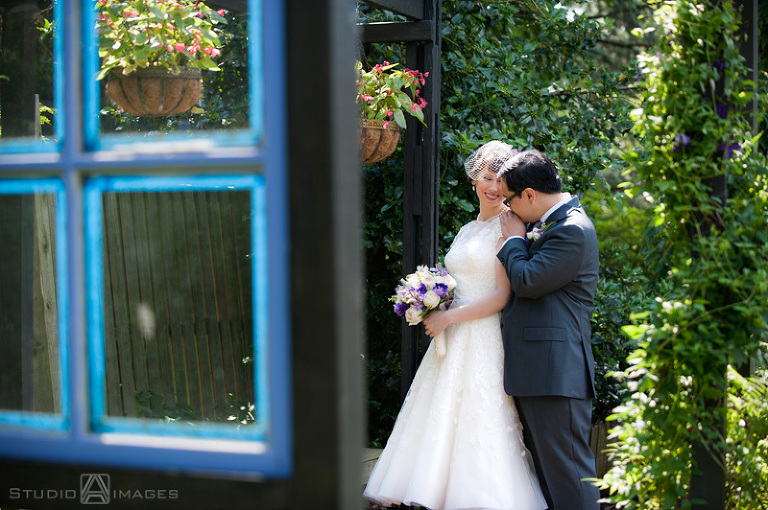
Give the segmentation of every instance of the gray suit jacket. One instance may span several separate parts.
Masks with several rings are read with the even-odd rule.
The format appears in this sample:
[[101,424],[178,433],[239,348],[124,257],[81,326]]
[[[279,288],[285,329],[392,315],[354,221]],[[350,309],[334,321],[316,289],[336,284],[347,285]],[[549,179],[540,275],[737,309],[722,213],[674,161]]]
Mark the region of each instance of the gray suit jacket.
[[511,297],[502,314],[502,332],[505,351],[504,384],[506,392],[512,396],[560,396],[576,398],[591,398],[595,397],[594,380],[594,360],[592,352],[590,319],[597,285],[599,261],[597,236],[593,225],[576,196],[571,201],[557,209],[547,220],[548,227],[540,237],[528,247],[523,239],[513,239],[506,242],[497,255],[506,270],[511,283]]

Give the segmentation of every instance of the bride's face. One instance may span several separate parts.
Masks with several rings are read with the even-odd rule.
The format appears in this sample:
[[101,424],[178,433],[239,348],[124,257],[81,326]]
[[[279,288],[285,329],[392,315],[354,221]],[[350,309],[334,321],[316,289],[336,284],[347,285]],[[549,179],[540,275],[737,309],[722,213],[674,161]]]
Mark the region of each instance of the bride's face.
[[481,207],[485,206],[493,209],[499,206],[503,201],[502,183],[500,178],[490,170],[486,170],[478,176],[478,180],[472,181],[475,185],[477,195],[479,199]]

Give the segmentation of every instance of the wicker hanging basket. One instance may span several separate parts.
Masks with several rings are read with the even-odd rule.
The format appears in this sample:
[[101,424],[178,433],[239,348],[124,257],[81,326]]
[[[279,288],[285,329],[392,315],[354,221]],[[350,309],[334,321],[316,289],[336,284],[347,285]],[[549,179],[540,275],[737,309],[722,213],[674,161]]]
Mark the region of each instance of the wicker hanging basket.
[[119,107],[128,113],[140,116],[162,116],[178,114],[186,111],[196,104],[202,95],[202,82],[200,69],[194,68],[181,69],[176,71],[170,68],[140,68],[126,75],[116,72],[109,75],[106,85],[106,94]]
[[383,121],[370,119],[362,119],[360,131],[360,149],[362,164],[365,165],[375,163],[384,159],[393,153],[399,141],[400,136],[399,127],[395,122],[389,122],[386,130],[383,126]]

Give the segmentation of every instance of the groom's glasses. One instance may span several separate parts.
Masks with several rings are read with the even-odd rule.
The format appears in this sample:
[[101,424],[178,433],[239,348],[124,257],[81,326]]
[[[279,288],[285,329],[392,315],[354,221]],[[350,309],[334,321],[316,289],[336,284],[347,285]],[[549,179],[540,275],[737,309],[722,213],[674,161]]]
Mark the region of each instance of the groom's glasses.
[[512,200],[514,200],[514,199],[522,194],[524,190],[520,190],[522,191],[517,192],[506,198],[505,198],[503,202],[505,206],[509,207]]

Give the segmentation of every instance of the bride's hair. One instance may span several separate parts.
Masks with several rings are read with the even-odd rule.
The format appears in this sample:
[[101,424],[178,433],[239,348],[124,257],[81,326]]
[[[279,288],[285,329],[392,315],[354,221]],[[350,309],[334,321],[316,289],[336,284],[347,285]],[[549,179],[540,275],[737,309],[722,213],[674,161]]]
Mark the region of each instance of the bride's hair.
[[507,143],[498,140],[494,140],[484,144],[472,153],[465,161],[464,166],[469,181],[476,180],[488,169],[495,174],[499,172],[505,163],[514,155],[519,152]]

